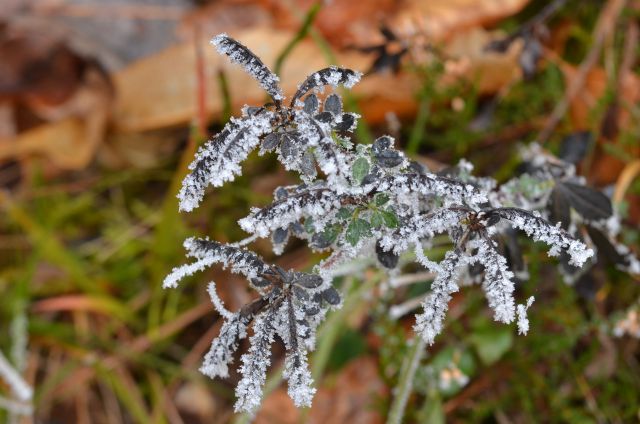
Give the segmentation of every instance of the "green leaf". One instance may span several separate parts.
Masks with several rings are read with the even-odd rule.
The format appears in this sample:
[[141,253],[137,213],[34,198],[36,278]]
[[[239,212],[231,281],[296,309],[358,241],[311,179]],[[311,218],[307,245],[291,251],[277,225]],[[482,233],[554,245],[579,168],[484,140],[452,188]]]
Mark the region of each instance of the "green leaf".
[[323,240],[330,244],[334,243],[340,233],[342,229],[342,226],[338,224],[333,224],[324,229],[324,230],[321,234]]
[[362,237],[366,237],[371,235],[371,228],[370,224],[366,221],[362,219],[356,218],[350,222],[345,235],[347,241],[354,247]]
[[371,226],[374,228],[378,228],[382,226],[384,222],[384,221],[383,217],[381,213],[376,211],[372,214],[371,221]]
[[478,355],[485,365],[490,365],[496,362],[511,348],[513,341],[512,331],[510,327],[489,326],[476,329],[469,339],[471,343],[475,348]]
[[340,208],[336,215],[337,218],[340,219],[347,219],[351,217],[352,213],[352,212],[349,208],[343,207],[341,208]]
[[361,184],[365,176],[369,173],[370,167],[368,160],[363,157],[359,157],[354,163],[352,169],[352,174],[353,178],[357,184]]
[[305,230],[307,233],[311,233],[315,232],[315,227],[313,223],[313,219],[311,218],[307,218],[305,221],[303,226]]
[[382,216],[383,219],[386,226],[390,228],[394,228],[398,227],[399,223],[399,220],[397,216],[394,211],[390,208],[386,211],[382,210],[379,211]]
[[389,197],[386,193],[377,193],[375,197],[375,205],[378,206],[382,206],[388,202],[390,198]]

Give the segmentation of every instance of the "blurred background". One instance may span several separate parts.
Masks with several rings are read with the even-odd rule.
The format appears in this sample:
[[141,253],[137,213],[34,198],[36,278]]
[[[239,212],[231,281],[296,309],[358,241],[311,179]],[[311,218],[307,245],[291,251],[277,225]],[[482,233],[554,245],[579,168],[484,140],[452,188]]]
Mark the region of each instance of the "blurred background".
[[[640,2],[620,0],[408,0],[334,1],[286,0],[2,0],[0,24],[0,352],[35,390],[32,399],[21,398],[0,378],[0,423],[202,423],[248,422],[248,417],[233,415],[235,373],[228,381],[211,381],[198,373],[200,361],[222,324],[206,296],[205,283],[213,279],[230,310],[239,308],[252,297],[244,281],[219,270],[196,276],[178,290],[163,291],[160,284],[169,270],[184,261],[182,243],[187,236],[204,235],[225,242],[244,238],[236,223],[251,207],[267,204],[275,187],[295,180],[269,156],[249,158],[243,177],[209,195],[197,212],[179,215],[175,195],[197,146],[214,133],[245,104],[262,104],[266,96],[257,84],[207,45],[212,36],[224,31],[248,46],[279,74],[287,94],[312,71],[333,63],[367,73],[349,97],[349,108],[363,115],[356,139],[365,143],[384,133],[392,134],[409,155],[436,169],[466,157],[479,173],[505,181],[517,170],[519,147],[535,140],[554,153],[562,143],[577,142],[589,148],[577,168],[590,184],[610,195],[622,217],[624,242],[638,253],[640,210],[640,85],[638,54]],[[597,422],[637,422],[640,418],[640,328],[638,275],[626,275],[604,261],[572,286],[564,284],[540,248],[528,257],[531,280],[518,287],[518,296],[536,295],[529,336],[519,337],[512,327],[494,325],[479,290],[469,289],[453,300],[447,328],[419,367],[405,422]],[[357,293],[326,325],[319,344],[323,346],[311,359],[318,390],[312,410],[296,411],[275,371],[256,423],[384,423],[414,320],[410,314],[398,320],[387,312],[398,301],[375,290]],[[286,268],[308,269],[320,259],[301,244],[291,244],[282,257],[274,258],[268,240],[254,244],[256,251]],[[350,285],[378,279],[377,270],[351,277]],[[411,298],[426,288],[410,286],[403,297]],[[274,372],[283,352],[274,352]]]

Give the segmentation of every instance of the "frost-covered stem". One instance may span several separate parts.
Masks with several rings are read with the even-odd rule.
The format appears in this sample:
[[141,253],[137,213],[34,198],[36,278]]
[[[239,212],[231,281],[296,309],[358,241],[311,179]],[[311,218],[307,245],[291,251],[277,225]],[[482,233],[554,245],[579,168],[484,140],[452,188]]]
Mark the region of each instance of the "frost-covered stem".
[[395,395],[387,420],[387,424],[400,424],[402,422],[408,399],[412,391],[415,373],[418,365],[423,357],[426,350],[426,343],[424,338],[416,335],[410,343],[410,350],[404,360],[402,365],[400,378],[395,390]]
[[1,350],[0,353],[0,377],[6,382],[17,399],[27,402],[31,400],[33,392],[32,389],[15,369],[11,365]]
[[20,415],[25,416],[30,416],[33,412],[33,408],[31,405],[19,402],[0,396],[0,409],[4,409],[14,416],[18,416]]

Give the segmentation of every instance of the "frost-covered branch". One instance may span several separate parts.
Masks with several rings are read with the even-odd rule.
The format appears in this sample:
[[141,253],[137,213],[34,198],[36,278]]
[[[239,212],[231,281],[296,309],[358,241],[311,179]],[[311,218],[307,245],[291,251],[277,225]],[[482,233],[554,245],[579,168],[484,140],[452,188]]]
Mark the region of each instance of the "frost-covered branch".
[[[361,79],[360,72],[331,66],[310,74],[300,85],[287,105],[277,77],[250,49],[223,33],[212,40],[216,48],[256,79],[274,102],[243,108],[241,116],[233,119],[198,151],[179,193],[181,211],[191,211],[199,205],[208,186],[219,187],[242,173],[241,164],[255,148],[262,154],[274,154],[285,169],[298,172],[300,182],[276,189],[271,204],[253,209],[237,223],[251,236],[239,243],[225,244],[204,238],[189,238],[184,246],[193,262],[174,268],[164,281],[164,287],[176,287],[181,279],[217,264],[245,277],[256,298],[235,312],[226,309],[212,282],[208,288],[212,303],[224,321],[203,362],[200,372],[211,377],[227,377],[241,340],[248,339],[249,349],[242,354],[235,410],[253,413],[259,407],[274,342],[284,346],[284,376],[288,382],[288,392],[296,406],[310,406],[315,390],[308,366],[308,354],[314,347],[317,327],[331,310],[342,306],[342,297],[332,284],[333,277],[376,264],[391,276],[390,290],[406,284],[432,280],[429,293],[421,299],[411,299],[391,308],[392,316],[399,316],[421,304],[414,328],[424,343],[432,344],[443,328],[451,297],[462,286],[480,282],[496,321],[508,324],[515,322],[520,335],[529,332],[527,312],[534,298],[517,305],[514,293],[514,279],[526,279],[526,264],[516,229],[524,232],[529,238],[550,245],[549,255],[558,256],[564,273],[588,269],[596,250],[624,269],[639,270],[640,263],[629,249],[617,241],[615,213],[606,195],[586,186],[569,159],[555,158],[534,145],[525,156],[528,171],[502,184],[487,176],[473,176],[473,166],[465,160],[436,174],[405,156],[391,136],[382,135],[370,144],[356,144],[351,138],[360,116],[346,110],[336,87],[350,88]],[[270,237],[275,255],[281,254],[292,237],[302,240],[312,249],[329,253],[309,274],[269,264],[245,246],[262,237]],[[402,276],[410,267],[420,278]]]
[[9,387],[15,397],[21,401],[26,402],[31,401],[33,394],[33,390],[17,371],[12,366],[2,351],[0,351],[0,376]]

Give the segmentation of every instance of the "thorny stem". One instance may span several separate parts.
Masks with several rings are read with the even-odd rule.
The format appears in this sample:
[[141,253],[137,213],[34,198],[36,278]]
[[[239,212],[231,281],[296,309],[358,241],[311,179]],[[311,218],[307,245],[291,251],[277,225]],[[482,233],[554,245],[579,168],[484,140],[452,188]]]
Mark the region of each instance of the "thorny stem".
[[426,350],[426,343],[423,338],[416,335],[410,343],[410,349],[407,356],[405,356],[402,366],[399,382],[395,389],[395,395],[386,424],[401,424],[408,400],[413,388],[413,383],[415,374],[417,367],[424,355]]

